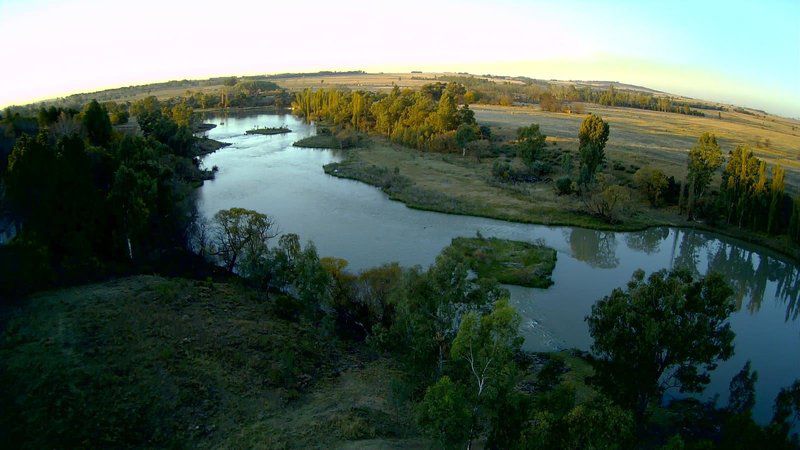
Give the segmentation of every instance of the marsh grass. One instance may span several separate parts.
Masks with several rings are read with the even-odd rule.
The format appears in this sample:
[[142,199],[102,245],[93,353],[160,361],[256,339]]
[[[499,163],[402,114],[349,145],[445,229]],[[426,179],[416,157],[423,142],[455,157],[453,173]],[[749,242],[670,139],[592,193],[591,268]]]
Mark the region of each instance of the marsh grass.
[[450,252],[464,259],[480,277],[496,279],[499,283],[541,288],[547,288],[553,284],[551,276],[556,264],[556,251],[542,244],[538,244],[494,238],[468,238],[460,237],[452,240],[450,246],[444,250],[445,254]]

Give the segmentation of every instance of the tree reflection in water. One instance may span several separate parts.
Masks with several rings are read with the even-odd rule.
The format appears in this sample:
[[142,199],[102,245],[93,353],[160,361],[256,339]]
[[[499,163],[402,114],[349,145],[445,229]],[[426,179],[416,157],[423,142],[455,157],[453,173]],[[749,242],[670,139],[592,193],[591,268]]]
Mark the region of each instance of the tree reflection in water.
[[674,243],[679,241],[677,256],[673,256],[672,267],[686,267],[698,274],[702,256],[706,257],[708,271],[715,271],[724,275],[734,290],[737,310],[745,306],[750,313],[758,313],[767,291],[769,282],[775,282],[775,300],[786,306],[785,321],[795,321],[800,315],[800,271],[797,266],[742,246],[715,240],[705,233],[689,230],[675,230]]
[[660,244],[670,235],[670,229],[663,227],[658,227],[656,228],[650,228],[641,232],[630,233],[625,236],[626,243],[631,249],[643,252],[649,255],[658,252],[660,249]]
[[572,228],[567,238],[569,242],[573,257],[580,261],[588,263],[591,267],[598,268],[613,268],[620,264],[616,254],[617,244],[615,232],[604,231],[576,228]]

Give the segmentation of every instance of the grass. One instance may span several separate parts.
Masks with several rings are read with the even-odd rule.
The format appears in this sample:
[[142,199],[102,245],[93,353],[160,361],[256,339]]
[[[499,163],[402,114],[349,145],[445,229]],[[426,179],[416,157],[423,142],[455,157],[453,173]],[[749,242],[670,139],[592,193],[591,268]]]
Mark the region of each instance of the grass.
[[501,283],[540,288],[547,288],[553,284],[551,277],[556,261],[556,250],[532,243],[494,238],[467,238],[461,237],[453,239],[451,245],[444,251],[454,253],[464,258],[477,273],[481,277],[494,279]]
[[[576,196],[556,194],[553,183],[500,183],[491,177],[491,167],[496,158],[485,158],[480,161],[455,154],[425,153],[394,144],[381,137],[371,136],[361,142],[360,147],[347,150],[344,160],[324,166],[325,173],[338,177],[358,180],[382,189],[390,198],[405,203],[408,207],[445,213],[485,217],[518,222],[542,224],[552,226],[575,226],[600,230],[619,231],[639,231],[655,226],[670,226],[699,229],[716,232],[766,247],[795,259],[800,259],[800,247],[789,242],[786,236],[769,236],[725,225],[711,227],[701,222],[691,221],[680,215],[676,207],[651,208],[643,197],[634,191],[632,200],[618,222],[610,223],[586,212],[582,201]],[[624,185],[632,186],[632,163],[625,161],[625,171],[614,170],[610,160],[605,173]],[[559,139],[548,138],[548,149],[552,152],[570,152]]]
[[299,140],[293,143],[293,146],[305,148],[317,148],[338,149],[342,149],[342,143],[334,135],[314,135]]
[[278,134],[283,134],[291,132],[289,128],[281,126],[283,127],[272,127],[256,128],[246,131],[246,134],[275,135]]
[[151,276],[140,276],[35,295],[11,311],[4,311],[0,325],[0,435],[5,445],[17,448],[109,447],[298,448],[355,445],[362,439],[385,448],[420,445],[408,402],[394,398],[388,382],[399,373],[390,360],[369,357],[364,351],[344,344],[315,324],[282,320],[273,309],[274,299],[233,283],[211,283]]

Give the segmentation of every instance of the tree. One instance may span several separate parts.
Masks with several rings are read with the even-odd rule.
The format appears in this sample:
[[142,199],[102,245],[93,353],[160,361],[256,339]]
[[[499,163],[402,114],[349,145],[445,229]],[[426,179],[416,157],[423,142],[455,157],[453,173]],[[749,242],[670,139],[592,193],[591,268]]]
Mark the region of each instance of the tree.
[[711,133],[702,133],[695,144],[689,152],[689,156],[687,180],[689,187],[689,196],[687,208],[690,219],[691,217],[695,202],[702,198],[714,174],[722,164],[722,151],[717,143],[717,138]]
[[520,448],[565,449],[620,449],[629,448],[633,435],[634,422],[631,413],[612,403],[602,396],[598,396],[587,402],[574,406],[574,391],[570,392],[556,389],[567,394],[566,399],[570,403],[554,408],[550,405],[546,405],[534,414],[529,427],[523,434]]
[[462,156],[466,156],[466,150],[467,146],[471,141],[475,140],[477,135],[475,126],[462,123],[456,131],[456,141],[458,145],[462,150]]
[[592,184],[598,186],[589,192],[583,192],[581,199],[588,212],[610,223],[616,222],[621,212],[625,210],[629,205],[630,199],[630,189],[625,186],[607,183],[604,177],[600,176],[598,182]]
[[526,165],[530,168],[537,159],[539,155],[546,145],[546,136],[541,133],[538,124],[532,124],[527,127],[521,127],[517,129],[517,142],[516,146],[518,156],[523,160]]
[[725,360],[732,355],[734,334],[727,322],[728,317],[735,307],[731,291],[721,275],[713,273],[695,281],[687,269],[677,269],[669,272],[665,270],[653,273],[646,281],[643,270],[636,271],[626,289],[617,289],[594,305],[587,319],[590,333],[594,340],[592,348],[596,355],[596,374],[593,381],[613,399],[636,412],[637,418],[644,417],[651,402],[659,400],[667,388],[679,387],[682,392],[698,392],[709,380],[708,371],[714,369],[718,360]]
[[457,121],[458,119],[456,102],[454,97],[449,92],[445,91],[439,101],[435,116],[435,122],[438,132],[445,132],[454,130],[458,124]]
[[729,386],[730,395],[728,405],[728,411],[737,414],[745,414],[749,415],[755,405],[755,384],[758,379],[758,373],[751,371],[751,362],[748,360],[742,369],[732,379]]
[[8,167],[5,176],[6,197],[10,208],[14,214],[18,227],[22,224],[31,228],[35,231],[44,232],[51,219],[50,206],[54,204],[56,193],[56,181],[58,173],[56,154],[47,142],[47,137],[43,132],[35,137],[23,135],[16,142],[8,159]]
[[638,187],[645,195],[652,206],[658,206],[661,204],[663,197],[667,190],[669,183],[665,174],[657,168],[645,167],[638,170],[634,175],[634,181]]
[[[474,311],[468,313],[463,317],[457,334],[452,344],[451,357],[455,360],[462,360],[472,391],[471,397],[473,406],[472,413],[475,423],[480,421],[479,412],[487,390],[493,390],[495,395],[500,385],[514,365],[513,356],[519,349],[523,340],[519,335],[520,317],[514,308],[510,306],[507,299],[502,299],[495,303],[492,313],[482,316]],[[476,436],[473,428],[470,432],[470,439]]]
[[594,178],[598,168],[604,162],[605,158],[604,149],[609,136],[609,124],[603,120],[600,116],[590,113],[582,123],[579,132],[580,181],[583,186],[587,187]]
[[213,250],[211,254],[217,256],[227,270],[233,272],[242,258],[250,259],[255,258],[266,253],[268,240],[277,236],[273,220],[264,214],[242,208],[233,208],[217,212],[213,217],[214,235],[212,239]]
[[784,197],[785,183],[785,172],[781,165],[777,165],[773,167],[772,178],[770,185],[770,200],[767,227],[767,232],[771,234],[776,232],[776,229],[779,223],[779,207]]
[[792,241],[800,243],[800,196],[793,198],[791,209],[791,214],[788,229],[788,236]]
[[435,437],[445,448],[463,448],[463,444],[469,439],[469,432],[472,427],[473,419],[463,387],[455,383],[447,376],[443,376],[433,385],[427,388],[425,395],[419,406],[419,422],[423,429],[427,430],[429,434]]
[[116,171],[111,189],[108,196],[108,200],[114,210],[117,221],[124,238],[128,257],[131,261],[134,257],[133,248],[133,241],[141,236],[147,225],[157,193],[156,181],[143,172],[132,169],[123,164]]
[[84,109],[82,115],[82,124],[89,140],[94,145],[101,146],[105,146],[109,143],[112,133],[112,128],[110,119],[107,112],[103,106],[99,104],[96,100],[92,100]]
[[[800,421],[800,378],[790,386],[781,390],[775,400],[774,413],[770,426],[782,436],[789,436],[791,431]],[[798,434],[794,432],[793,439],[795,446],[798,444]]]

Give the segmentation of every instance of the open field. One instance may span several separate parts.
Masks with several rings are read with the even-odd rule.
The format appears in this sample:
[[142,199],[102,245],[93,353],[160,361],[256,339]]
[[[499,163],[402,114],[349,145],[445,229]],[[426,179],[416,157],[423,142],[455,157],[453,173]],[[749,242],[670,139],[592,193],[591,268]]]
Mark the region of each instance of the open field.
[[[739,144],[749,144],[758,157],[765,159],[770,164],[781,164],[787,171],[787,183],[794,192],[800,191],[800,121],[771,116],[764,118],[736,112],[723,111],[721,119],[709,112],[707,117],[700,117],[637,109],[584,104],[585,111],[601,115],[610,125],[610,133],[606,151],[608,160],[618,160],[643,167],[648,165],[660,167],[669,175],[673,175],[680,181],[685,175],[687,152],[702,133],[707,131],[716,134],[725,154]],[[577,134],[584,115],[546,112],[532,106],[520,106],[510,107],[483,105],[472,105],[478,122],[492,127],[494,133],[505,139],[513,139],[517,128],[535,123],[539,123],[543,133],[566,149],[577,150]],[[768,138],[770,147],[764,146]]]

